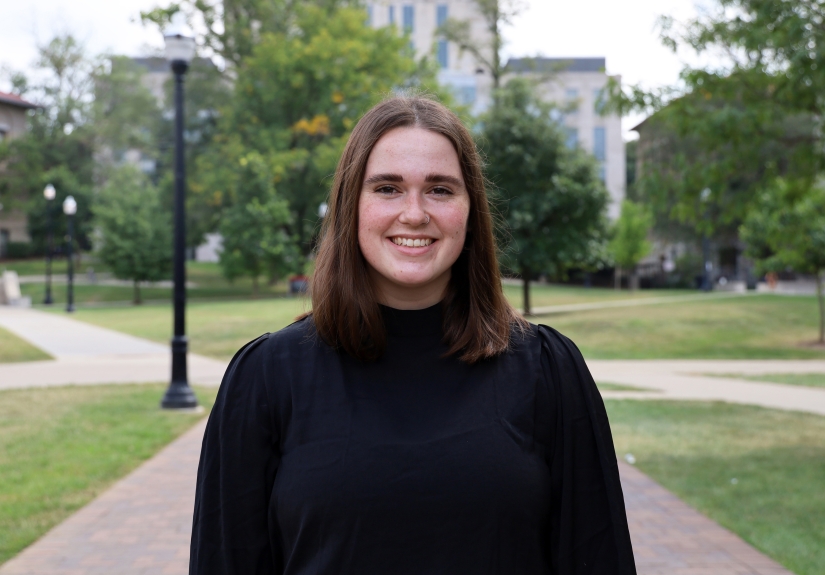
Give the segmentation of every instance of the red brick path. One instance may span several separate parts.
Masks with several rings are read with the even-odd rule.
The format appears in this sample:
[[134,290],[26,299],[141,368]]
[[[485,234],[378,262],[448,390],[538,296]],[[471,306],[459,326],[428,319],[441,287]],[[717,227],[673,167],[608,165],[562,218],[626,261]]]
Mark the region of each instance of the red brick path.
[[[0,568],[0,575],[127,575],[150,574],[186,575],[188,569],[188,546],[194,497],[193,488],[204,425],[203,421],[99,497]],[[695,511],[636,469],[622,463],[620,466],[639,575],[792,575],[729,532]]]

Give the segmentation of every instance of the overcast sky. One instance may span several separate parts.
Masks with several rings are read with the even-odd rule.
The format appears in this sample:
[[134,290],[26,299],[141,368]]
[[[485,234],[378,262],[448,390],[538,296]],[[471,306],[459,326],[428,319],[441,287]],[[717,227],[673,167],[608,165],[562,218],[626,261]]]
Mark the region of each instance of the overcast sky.
[[[527,0],[528,8],[507,32],[507,56],[606,57],[608,73],[621,75],[624,83],[639,83],[651,87],[676,83],[685,54],[675,55],[661,45],[655,23],[660,14],[669,14],[681,20],[696,15],[697,6],[705,5],[709,0]],[[36,46],[58,33],[70,32],[83,41],[91,54],[107,51],[130,55],[143,55],[162,46],[162,40],[156,28],[141,26],[138,13],[158,5],[158,0],[4,0],[3,17],[0,21],[0,65],[17,70],[27,70],[36,57]],[[641,117],[635,116],[622,121],[626,131],[639,121]]]

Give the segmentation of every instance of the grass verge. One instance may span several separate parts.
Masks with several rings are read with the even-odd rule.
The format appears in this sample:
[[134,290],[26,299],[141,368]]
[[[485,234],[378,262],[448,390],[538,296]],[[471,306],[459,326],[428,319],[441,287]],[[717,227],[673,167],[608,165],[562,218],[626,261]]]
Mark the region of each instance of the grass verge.
[[818,575],[825,572],[825,492],[825,418],[813,415],[720,403],[608,400],[607,405],[618,456],[633,453],[639,468],[688,503],[799,575]]
[[[603,309],[535,317],[531,321],[548,324],[573,339],[588,359],[726,359],[789,358],[825,359],[825,351],[802,345],[817,335],[816,298],[760,295],[743,297],[681,302],[626,308]],[[240,346],[264,332],[277,330],[291,322],[295,316],[309,308],[309,302],[301,297],[212,303],[193,303],[188,308],[188,330],[192,351],[222,359],[230,358]],[[78,319],[166,344],[171,334],[172,311],[168,305],[148,305],[139,307],[81,309],[75,314]]]
[[605,382],[596,382],[600,391],[621,391],[644,392],[658,393],[660,391],[654,389],[632,386],[624,384],[620,384]]
[[727,377],[754,381],[810,387],[816,387],[825,388],[825,373],[781,373],[756,375],[738,374],[733,373],[729,374],[705,374],[714,377]]
[[[0,391],[0,563],[5,562],[96,496],[115,481],[129,472],[191,426],[204,415],[164,412],[158,407],[165,385],[146,385],[76,386],[54,388]],[[195,392],[208,413],[214,400],[217,388],[197,388]]]
[[24,362],[29,361],[46,360],[53,359],[48,354],[6,330],[0,327],[0,363]]

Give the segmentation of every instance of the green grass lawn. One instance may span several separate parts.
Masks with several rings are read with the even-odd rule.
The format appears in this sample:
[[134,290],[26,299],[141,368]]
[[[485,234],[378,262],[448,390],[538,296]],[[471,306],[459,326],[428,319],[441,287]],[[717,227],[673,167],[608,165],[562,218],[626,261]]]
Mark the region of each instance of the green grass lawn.
[[766,358],[787,359],[794,358],[825,359],[825,350],[810,345],[818,335],[817,305],[815,297],[790,297],[771,295],[751,295],[751,296],[659,304],[637,307],[595,310],[535,317],[532,321],[550,325],[569,337],[578,345],[586,357],[596,359],[751,359]]
[[[530,294],[532,307],[537,307],[606,301],[638,299],[645,299],[653,297],[662,297],[691,294],[698,294],[697,290],[639,290],[633,291],[602,288],[586,288],[578,286],[531,284]],[[509,284],[503,286],[505,294],[514,305],[520,309],[523,305],[522,286]]]
[[51,356],[34,346],[4,329],[0,327],[0,363],[22,362],[52,359]]
[[721,403],[697,403],[658,401],[606,401],[607,406],[619,459],[630,452],[636,457],[636,466],[688,503],[799,575],[821,575],[825,570],[825,417]]
[[715,377],[728,377],[763,382],[792,385],[810,387],[825,387],[825,374],[821,373],[778,373],[774,374],[755,375],[737,374],[706,374]]
[[621,391],[644,392],[648,392],[657,393],[660,391],[654,389],[638,387],[629,385],[612,383],[606,382],[596,382],[598,388],[602,391]]
[[[531,320],[550,325],[573,339],[587,357],[595,359],[726,358],[825,358],[825,351],[805,345],[817,335],[816,298],[757,295],[738,298],[713,299],[625,308],[606,309],[535,317]],[[231,302],[191,304],[188,309],[188,332],[195,352],[224,359],[230,357],[241,345],[267,331],[274,331],[290,323],[294,317],[309,308],[305,299],[277,298]],[[95,308],[80,309],[76,314],[77,319],[165,343],[170,338],[172,312],[168,305],[146,305],[141,307]]]
[[[309,302],[304,298],[276,298],[233,302],[193,303],[187,306],[187,332],[190,342],[190,350],[196,353],[227,360],[244,344],[264,333],[276,331],[292,322],[295,317],[309,308]],[[172,310],[170,305],[145,305],[138,307],[104,308],[88,308],[78,310],[74,315],[77,319],[162,343],[168,343],[172,332]]]
[[[6,561],[100,493],[116,480],[129,472],[191,426],[204,415],[163,412],[157,407],[165,389],[163,385],[113,385],[109,386],[77,386],[41,389],[0,391],[0,563]],[[197,388],[195,393],[208,412],[214,400],[216,388]]]
[[[253,288],[251,279],[243,277],[231,282],[224,278],[217,263],[187,262],[187,279],[193,286],[187,289],[187,297],[194,301],[201,300],[229,300],[253,298]],[[78,306],[115,302],[128,303],[133,300],[133,288],[129,286],[76,283],[74,287],[74,301]],[[8,269],[17,271],[19,276],[40,275],[45,274],[45,264],[41,259],[35,260],[13,260],[0,263],[0,270]],[[259,283],[257,298],[284,297],[287,287],[283,281],[271,285],[263,279]],[[148,302],[157,301],[170,301],[172,288],[144,287],[140,289],[142,299]],[[45,295],[45,286],[43,282],[21,284],[22,294],[31,298],[34,305],[40,305]],[[85,282],[87,269],[92,267],[97,274],[105,273],[106,268],[92,258],[86,258],[75,271],[75,276],[79,282]],[[52,287],[53,300],[57,306],[65,305],[67,297],[67,287],[65,283],[54,283]],[[63,280],[66,275],[66,260],[60,259],[54,261],[53,272],[55,277]]]

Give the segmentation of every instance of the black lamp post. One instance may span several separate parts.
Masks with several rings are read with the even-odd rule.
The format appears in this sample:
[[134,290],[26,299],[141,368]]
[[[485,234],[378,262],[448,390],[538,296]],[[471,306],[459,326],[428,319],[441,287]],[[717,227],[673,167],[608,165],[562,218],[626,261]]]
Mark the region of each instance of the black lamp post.
[[171,341],[172,361],[171,381],[160,405],[165,409],[193,409],[199,404],[188,382],[187,367],[187,354],[188,342],[185,332],[185,195],[184,114],[183,81],[190,62],[194,55],[195,40],[187,29],[181,13],[176,13],[169,28],[164,35],[167,59],[170,63],[175,82],[175,183],[174,206],[174,245],[173,268],[174,335]]
[[52,184],[48,184],[44,189],[43,193],[46,200],[47,238],[46,271],[46,279],[44,304],[49,305],[53,303],[52,294],[52,283],[51,279],[52,273],[52,259],[54,250],[53,243],[53,230],[52,207],[52,202],[56,196],[56,190]]
[[67,217],[67,262],[68,266],[67,285],[67,302],[66,311],[71,312],[75,311],[73,300],[73,250],[74,216],[77,210],[77,204],[72,195],[68,195],[63,203],[63,209],[64,213]]
[[709,218],[708,213],[707,202],[710,197],[712,191],[708,188],[704,188],[701,193],[700,197],[703,208],[703,217],[705,224],[705,228],[703,231],[702,245],[703,257],[703,268],[702,291],[709,292],[712,288],[711,277],[712,263],[710,260],[710,241],[707,228]]

